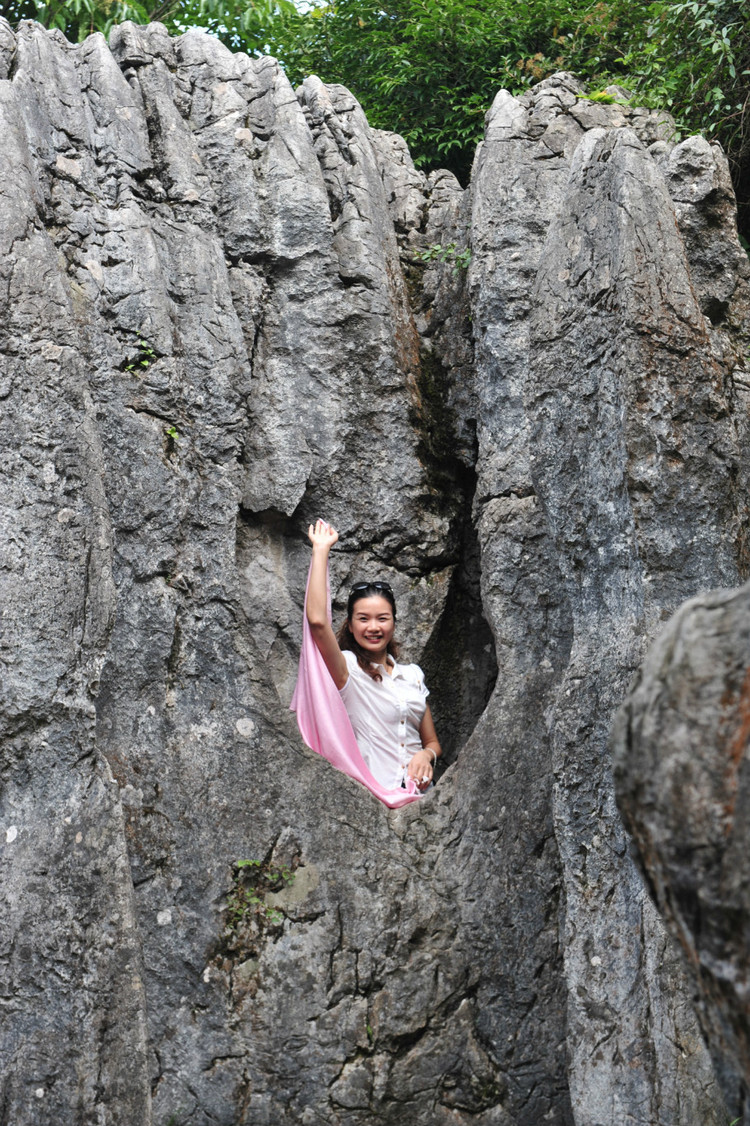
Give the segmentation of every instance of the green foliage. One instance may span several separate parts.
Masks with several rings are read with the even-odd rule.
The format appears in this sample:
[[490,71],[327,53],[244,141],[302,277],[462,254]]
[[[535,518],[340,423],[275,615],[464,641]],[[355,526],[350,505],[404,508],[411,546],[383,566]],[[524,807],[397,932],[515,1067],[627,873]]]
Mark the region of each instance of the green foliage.
[[151,346],[145,340],[138,338],[137,345],[138,350],[135,356],[129,357],[129,361],[125,366],[124,370],[129,371],[134,371],[148,368],[157,358],[156,354]]
[[165,1122],[165,1126],[178,1126],[189,1117],[189,1111],[184,1108],[180,1108],[179,1110],[171,1114]]
[[277,22],[272,49],[295,82],[314,72],[325,81],[337,81],[349,86],[361,101],[372,125],[397,131],[405,137],[418,164],[450,166],[465,179],[474,147],[483,134],[484,114],[494,93],[502,86],[525,89],[537,76],[517,64],[546,43],[542,0],[520,3],[503,0],[335,0],[331,4],[319,0],[308,12]]
[[129,19],[140,23],[147,22],[149,13],[146,6],[136,3],[129,3],[124,0],[51,0],[47,4],[41,0],[11,0],[11,2],[0,4],[0,13],[14,26],[20,19],[34,19],[50,28],[58,28],[73,42],[81,41],[88,35],[97,31],[108,34],[113,24]]
[[613,95],[603,91],[597,91],[589,92],[582,96],[587,100],[601,104],[615,104],[618,100]]
[[641,35],[631,41],[621,63],[631,78],[631,85],[639,103],[670,110],[684,131],[702,130],[709,136],[717,136],[736,158],[750,141],[750,124],[747,119],[750,66],[750,13],[743,0],[691,0],[676,3],[663,1],[648,5],[648,17]]
[[471,251],[468,247],[458,250],[455,243],[451,243],[444,246],[440,244],[433,244],[421,251],[417,256],[422,262],[438,261],[453,265],[452,274],[457,277],[461,270],[467,269],[471,259]]
[[[315,72],[325,81],[345,83],[361,101],[372,125],[397,131],[406,138],[417,165],[448,166],[465,181],[476,144],[483,132],[484,114],[495,92],[502,86],[517,94],[557,69],[570,70],[598,89],[589,98],[605,103],[615,99],[600,88],[614,82],[632,89],[634,103],[670,110],[683,132],[701,129],[723,142],[737,171],[747,156],[750,133],[748,98],[750,66],[750,18],[745,0],[669,0],[635,4],[628,0],[382,0],[315,0],[306,12],[280,12],[265,31],[263,41],[282,62],[294,83]],[[242,42],[251,51],[262,49],[260,41],[245,37]]]
[[225,918],[228,931],[255,930],[280,926],[284,917],[281,911],[266,904],[265,899],[266,893],[277,891],[294,880],[294,873],[289,867],[283,866],[278,869],[271,869],[262,860],[236,860],[234,867],[233,886],[227,900]]
[[237,49],[265,43],[270,28],[279,16],[297,13],[293,0],[145,0],[48,0],[11,0],[0,4],[0,13],[14,26],[20,19],[34,19],[48,27],[61,29],[71,42],[79,42],[95,31],[108,35],[113,25],[128,20],[141,24],[157,21],[163,22],[171,33],[179,33],[190,27],[200,27],[220,37]]
[[750,230],[750,7],[742,0],[689,0],[677,3],[662,1],[647,5],[647,19],[641,34],[631,39],[621,63],[628,75],[634,103],[670,110],[682,134],[702,131],[708,138],[720,141],[727,152],[738,198],[740,229]]

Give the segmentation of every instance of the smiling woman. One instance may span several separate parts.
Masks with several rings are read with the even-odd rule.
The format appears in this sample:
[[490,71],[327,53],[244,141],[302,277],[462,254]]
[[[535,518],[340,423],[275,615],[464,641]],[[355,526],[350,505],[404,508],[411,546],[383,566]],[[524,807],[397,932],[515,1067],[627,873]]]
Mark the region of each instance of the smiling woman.
[[390,585],[380,581],[356,583],[348,598],[346,620],[336,636],[330,623],[327,588],[328,555],[338,539],[337,531],[320,519],[308,532],[313,549],[306,605],[306,616],[312,639],[344,704],[361,758],[378,784],[387,792],[411,786],[421,793],[431,785],[434,765],[441,752],[427,699],[428,694],[420,666],[398,662],[398,646],[394,639],[397,609]]

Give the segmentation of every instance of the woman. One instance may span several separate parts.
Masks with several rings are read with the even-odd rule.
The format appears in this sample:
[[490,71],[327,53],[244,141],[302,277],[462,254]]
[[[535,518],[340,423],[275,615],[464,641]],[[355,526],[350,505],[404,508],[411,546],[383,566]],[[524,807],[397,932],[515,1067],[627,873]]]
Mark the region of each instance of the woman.
[[426,703],[427,691],[418,665],[404,665],[397,662],[398,648],[394,640],[396,610],[394,597],[389,584],[381,582],[355,584],[349,596],[346,622],[335,636],[328,615],[327,568],[330,549],[338,541],[338,533],[321,519],[307,531],[312,547],[312,562],[308,586],[306,612],[312,638],[340,694],[350,720],[361,756],[372,775],[386,789],[392,790],[413,780],[419,790],[424,791],[432,781],[435,763],[441,752],[430,710]]

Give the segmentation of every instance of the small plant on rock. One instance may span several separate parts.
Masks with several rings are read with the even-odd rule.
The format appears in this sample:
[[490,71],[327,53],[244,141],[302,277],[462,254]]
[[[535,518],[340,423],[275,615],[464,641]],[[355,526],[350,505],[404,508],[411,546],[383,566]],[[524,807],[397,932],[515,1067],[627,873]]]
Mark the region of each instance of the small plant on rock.
[[424,262],[439,261],[453,266],[452,275],[457,277],[461,270],[466,270],[471,260],[472,255],[469,246],[459,250],[454,242],[444,246],[434,243],[418,254],[418,259]]
[[259,983],[259,960],[264,943],[270,938],[274,940],[280,936],[286,915],[280,906],[268,901],[267,897],[277,893],[295,880],[294,870],[300,862],[296,856],[289,865],[271,865],[270,860],[244,859],[235,861],[232,867],[232,885],[226,897],[222,914],[222,931],[210,961],[218,972],[225,975],[235,1002],[239,1003],[243,996],[254,995]]
[[600,104],[615,104],[619,101],[616,97],[604,90],[599,90],[579,95],[583,99]]
[[277,892],[294,880],[294,872],[284,865],[276,869],[259,860],[246,859],[236,861],[234,865],[233,886],[227,900],[225,918],[226,924],[225,937],[239,936],[243,931],[260,937],[261,931],[282,926],[284,915],[280,910],[267,904],[265,898],[267,894]]
[[158,358],[155,352],[148,342],[138,337],[137,343],[138,351],[134,357],[130,357],[129,361],[125,366],[124,371],[135,371],[148,368]]

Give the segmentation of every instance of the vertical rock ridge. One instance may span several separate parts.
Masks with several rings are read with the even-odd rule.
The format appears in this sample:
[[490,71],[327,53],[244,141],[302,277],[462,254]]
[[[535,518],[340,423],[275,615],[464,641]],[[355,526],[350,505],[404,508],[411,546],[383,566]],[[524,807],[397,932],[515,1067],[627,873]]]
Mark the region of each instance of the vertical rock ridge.
[[[83,120],[64,108],[53,122],[23,79],[28,61],[44,66],[44,49],[35,56],[33,29],[18,37],[16,88],[4,82],[1,99],[5,143],[13,174],[3,189],[3,362],[2,425],[4,522],[2,637],[2,796],[0,804],[4,898],[2,925],[4,1018],[3,1023],[3,1112],[9,1121],[70,1121],[76,1101],[90,1120],[106,1111],[115,1123],[150,1122],[148,1046],[140,937],[135,919],[124,822],[118,789],[96,745],[92,700],[106,656],[115,610],[109,503],[101,484],[103,461],[88,373],[78,348],[78,295],[45,224],[68,177],[84,176],[79,160],[50,152],[52,130],[80,140]],[[60,83],[70,81],[70,70],[64,57],[55,60]]]
[[[527,397],[535,443],[534,478],[560,564],[561,577],[573,615],[574,645],[550,718],[556,777],[555,814],[557,839],[565,865],[566,952],[574,1105],[584,1106],[588,1122],[624,1117],[627,1105],[649,1105],[651,1121],[693,1118],[722,1122],[724,1113],[717,1091],[713,1112],[703,1104],[713,1073],[692,1012],[683,1000],[688,990],[667,935],[627,858],[627,842],[618,822],[605,749],[612,707],[641,658],[643,636],[652,636],[664,614],[680,600],[674,586],[709,586],[737,581],[737,544],[727,539],[734,507],[726,464],[740,456],[698,303],[694,297],[663,180],[637,138],[627,129],[615,132],[589,131],[574,154],[564,203],[547,236],[531,333],[534,378]],[[661,946],[664,960],[647,971],[643,961]],[[682,1068],[704,1079],[694,1096]],[[630,946],[623,937],[635,931],[642,939]],[[727,506],[717,515],[718,494]],[[591,1042],[601,1044],[592,1058]]]
[[638,860],[671,933],[681,945],[698,1000],[698,1009],[733,1116],[744,1122],[747,1116],[747,949],[742,921],[747,915],[746,873],[747,723],[748,584],[738,590],[695,597],[679,610],[649,653],[614,724],[613,734],[618,800],[638,850]]
[[[648,638],[687,590],[736,581],[742,555],[736,470],[747,456],[725,387],[736,359],[719,350],[699,307],[657,159],[671,149],[653,118],[635,121],[618,107],[588,107],[577,86],[562,75],[520,99],[498,94],[474,168],[471,285],[480,417],[477,510],[482,557],[484,603],[498,643],[498,662],[510,716],[497,709],[500,745],[513,746],[515,729],[546,750],[546,769],[554,773],[554,845],[564,894],[560,903],[565,970],[572,1107],[576,1122],[723,1120],[724,1108],[692,1010],[679,960],[629,861],[614,803],[606,751],[609,719]],[[621,188],[602,188],[601,205],[586,192],[621,165]],[[608,191],[620,191],[623,211],[608,231]],[[644,497],[636,480],[654,464],[653,486]],[[631,386],[629,402],[609,391],[613,380]],[[527,947],[543,941],[538,920]],[[658,391],[652,392],[643,368],[654,371]],[[650,156],[627,125],[657,150]],[[482,725],[491,723],[497,704],[491,701]],[[549,961],[543,970],[554,978],[560,967]],[[694,480],[685,467],[703,463]],[[668,460],[663,472],[653,463],[660,455]],[[600,584],[601,568],[614,570]],[[652,955],[664,950],[660,969]],[[537,692],[524,708],[533,681]],[[663,516],[656,512],[663,489]]]

